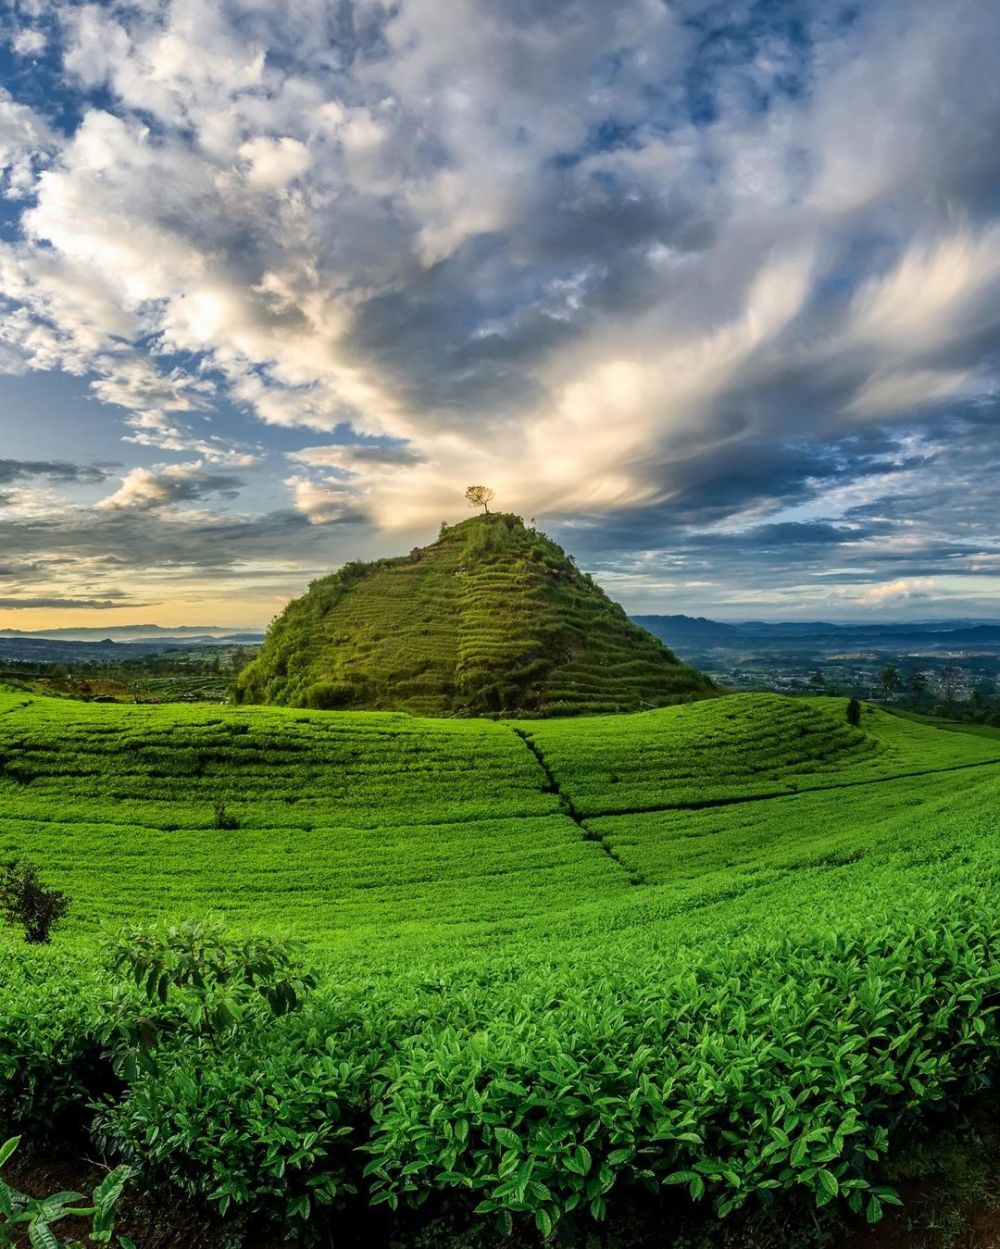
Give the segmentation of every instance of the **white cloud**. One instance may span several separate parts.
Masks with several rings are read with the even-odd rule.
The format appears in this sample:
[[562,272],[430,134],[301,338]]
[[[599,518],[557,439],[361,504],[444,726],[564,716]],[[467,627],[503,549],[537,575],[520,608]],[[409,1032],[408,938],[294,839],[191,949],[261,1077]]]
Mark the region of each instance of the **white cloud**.
[[59,142],[47,122],[33,109],[14,100],[8,91],[0,85],[0,192],[5,191],[15,198],[27,196],[33,189],[39,168],[49,159]]
[[239,149],[239,155],[249,164],[246,176],[248,185],[255,190],[271,191],[285,188],[288,184],[305,173],[311,163],[311,154],[304,143],[288,137],[273,139],[263,135],[244,142]]
[[900,578],[872,586],[857,596],[848,591],[841,591],[842,595],[851,598],[856,604],[879,608],[896,604],[915,596],[925,594],[934,589],[935,583],[934,578],[928,577],[919,578]]
[[[986,370],[966,358],[996,325],[1000,238],[987,198],[999,97],[986,48],[999,20],[975,1],[875,5],[849,29],[825,24],[821,6],[807,9],[808,59],[778,30],[751,58],[718,70],[704,117],[689,111],[695,31],[659,0],[545,6],[409,0],[391,11],[357,5],[349,31],[321,0],[209,5],[197,0],[147,0],[137,5],[50,6],[60,23],[69,85],[104,93],[66,140],[9,96],[0,96],[0,163],[27,200],[21,238],[0,247],[1,348],[5,365],[93,374],[94,396],[127,412],[129,440],[203,464],[250,465],[260,453],[201,427],[220,400],[251,413],[264,425],[383,435],[408,446],[405,458],[330,448],[300,452],[288,486],[294,506],[314,521],[340,518],[344,497],[335,473],[350,474],[350,502],[387,528],[434,524],[474,478],[491,481],[506,506],[530,513],[607,512],[674,499],[697,461],[749,440],[781,441],[904,416],[991,385]],[[105,505],[148,509],[176,499],[180,478],[140,468]],[[794,94],[779,87],[794,72],[805,80]]]
[[151,469],[137,468],[130,470],[123,478],[119,489],[96,504],[97,509],[147,511],[175,504],[198,500],[207,495],[222,493],[234,496],[240,483],[237,478],[207,472],[200,461],[170,465],[159,465]]
[[342,482],[329,478],[319,481],[302,475],[293,475],[284,482],[291,492],[295,510],[307,518],[312,525],[319,525],[342,520],[357,514],[357,494]]
[[22,56],[35,56],[44,51],[47,41],[43,31],[30,28],[23,28],[14,35],[11,41],[11,45],[15,53]]

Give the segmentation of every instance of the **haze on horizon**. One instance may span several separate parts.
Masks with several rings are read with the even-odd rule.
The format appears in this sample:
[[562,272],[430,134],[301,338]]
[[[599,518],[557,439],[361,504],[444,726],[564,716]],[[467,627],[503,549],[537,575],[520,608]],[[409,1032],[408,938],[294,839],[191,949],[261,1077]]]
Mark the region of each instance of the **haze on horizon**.
[[404,552],[465,515],[465,485],[489,482],[499,507],[534,518],[631,611],[700,614],[723,619],[1000,617],[998,350],[1000,346],[1000,7],[991,0],[871,0],[621,0],[337,0],[105,0],[7,0],[0,20],[0,626],[26,629],[139,622],[263,624],[312,578],[349,559]]

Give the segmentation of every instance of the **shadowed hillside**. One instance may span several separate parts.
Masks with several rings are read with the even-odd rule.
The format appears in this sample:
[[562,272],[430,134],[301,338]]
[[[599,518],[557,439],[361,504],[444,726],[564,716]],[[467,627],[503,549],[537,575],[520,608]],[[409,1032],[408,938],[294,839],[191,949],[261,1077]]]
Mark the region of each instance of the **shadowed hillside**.
[[316,581],[273,622],[261,653],[237,679],[239,701],[323,708],[402,709],[423,714],[553,714],[626,711],[705,697],[717,692],[710,679],[683,664],[656,639],[636,625],[555,543],[509,514],[479,516],[443,530],[437,542],[399,558],[348,564],[331,576]]

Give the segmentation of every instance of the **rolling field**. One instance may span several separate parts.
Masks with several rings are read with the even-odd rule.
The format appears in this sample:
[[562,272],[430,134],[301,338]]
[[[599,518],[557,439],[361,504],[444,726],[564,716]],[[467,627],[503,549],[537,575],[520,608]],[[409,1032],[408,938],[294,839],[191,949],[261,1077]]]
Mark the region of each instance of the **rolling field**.
[[96,1058],[116,997],[99,949],[122,922],[221,913],[234,925],[302,936],[321,983],[299,1011],[218,1041],[172,1042],[155,1071],[137,1072],[93,1126],[102,1147],[189,1194],[293,1226],[355,1202],[415,1206],[436,1191],[469,1203],[467,1218],[519,1225],[522,1242],[601,1217],[636,1186],[682,1189],[723,1214],[778,1189],[878,1216],[886,1199],[874,1171],[895,1134],[972,1095],[992,1078],[1000,1053],[997,887],[1000,883],[1000,739],[941,730],[874,710],[849,727],[841,699],[740,695],[627,716],[537,722],[426,720],[384,713],[313,713],[281,708],[95,705],[0,694],[0,858],[27,855],[74,903],[52,950],[26,951],[9,932],[0,939],[0,1112],[15,1122],[50,1122],[56,1108],[106,1085]]
[[[294,712],[285,709],[113,706],[0,694],[0,856],[29,855],[76,900],[67,933],[83,935],[111,921],[219,910],[241,924],[262,923],[298,933],[333,952],[344,943],[377,948],[389,931],[445,948],[458,934],[502,932],[509,941],[525,925],[636,906],[635,884],[667,886],[714,869],[743,883],[811,856],[819,865],[879,845],[876,831],[902,803],[903,828],[912,826],[923,787],[973,795],[994,784],[998,742],[927,729],[884,713],[869,713],[861,730],[846,725],[839,700],[743,695],[630,716],[515,725],[478,720],[422,720],[399,714]],[[782,803],[771,797],[814,789],[824,792]]]

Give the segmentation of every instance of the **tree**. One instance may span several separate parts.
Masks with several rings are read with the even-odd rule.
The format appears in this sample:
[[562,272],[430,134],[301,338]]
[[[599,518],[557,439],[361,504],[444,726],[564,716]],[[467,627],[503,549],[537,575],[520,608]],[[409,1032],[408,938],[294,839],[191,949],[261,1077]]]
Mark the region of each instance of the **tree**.
[[915,699],[919,699],[926,690],[928,684],[926,673],[915,665],[910,667],[907,677],[907,683],[911,693]]
[[489,509],[488,504],[494,497],[494,492],[490,487],[483,485],[470,485],[465,492],[465,498],[471,506],[482,506],[484,510],[484,514],[489,515]]
[[881,670],[880,678],[884,696],[887,702],[891,702],[893,697],[894,692],[901,682],[901,677],[898,669],[894,663],[887,663]]
[[946,702],[950,708],[954,703],[956,698],[959,672],[959,668],[954,664],[950,662],[943,667],[941,675],[942,687]]
[[27,861],[13,859],[0,866],[0,908],[8,925],[22,924],[26,942],[33,944],[49,944],[52,926],[67,913],[70,903],[69,897],[60,891],[44,887],[39,878],[37,866]]
[[857,698],[852,697],[849,701],[846,708],[846,716],[847,722],[853,726],[857,727],[860,723],[862,709],[860,703]]

